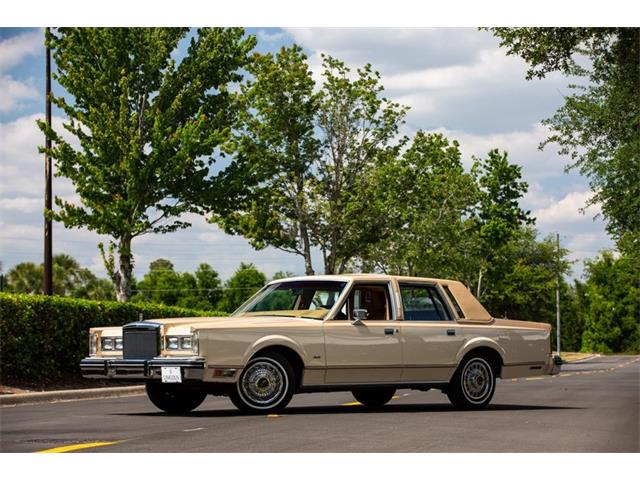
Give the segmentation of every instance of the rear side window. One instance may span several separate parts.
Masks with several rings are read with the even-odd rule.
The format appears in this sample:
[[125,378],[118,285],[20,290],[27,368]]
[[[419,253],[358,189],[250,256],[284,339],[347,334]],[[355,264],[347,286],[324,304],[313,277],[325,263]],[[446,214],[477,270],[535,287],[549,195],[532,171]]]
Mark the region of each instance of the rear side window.
[[454,296],[447,285],[444,285],[443,287],[446,293],[455,309],[457,313],[459,318],[465,318],[464,312],[463,312]]
[[427,321],[450,320],[449,316],[442,300],[435,286],[425,285],[401,284],[400,289],[402,298],[405,320],[418,320]]

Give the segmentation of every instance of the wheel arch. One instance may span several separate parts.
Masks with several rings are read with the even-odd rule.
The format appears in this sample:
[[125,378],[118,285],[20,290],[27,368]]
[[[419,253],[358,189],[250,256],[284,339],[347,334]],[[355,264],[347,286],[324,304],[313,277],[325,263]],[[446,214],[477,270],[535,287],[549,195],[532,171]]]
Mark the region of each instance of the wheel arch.
[[258,357],[270,352],[275,352],[285,357],[290,362],[295,374],[295,387],[297,392],[301,384],[304,368],[304,362],[301,354],[297,350],[296,348],[287,343],[269,342],[265,342],[260,344],[255,348],[251,352],[244,364],[246,365],[253,358]]
[[502,368],[504,364],[504,349],[493,340],[486,338],[479,338],[473,340],[465,345],[458,354],[457,362],[458,366],[462,364],[463,360],[471,356],[480,356],[488,360],[494,371],[495,376],[500,378]]

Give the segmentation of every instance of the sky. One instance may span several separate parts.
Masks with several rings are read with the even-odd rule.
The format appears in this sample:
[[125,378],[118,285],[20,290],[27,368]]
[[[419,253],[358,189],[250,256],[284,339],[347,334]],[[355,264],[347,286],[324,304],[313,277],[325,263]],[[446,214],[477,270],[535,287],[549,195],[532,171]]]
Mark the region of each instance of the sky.
[[[582,276],[584,259],[595,257],[600,250],[613,248],[613,243],[607,235],[597,205],[582,211],[591,194],[587,180],[576,172],[564,172],[568,159],[557,155],[553,144],[540,151],[538,146],[548,133],[540,122],[554,113],[568,92],[569,80],[555,73],[542,80],[525,81],[526,64],[518,57],[508,57],[491,33],[471,28],[249,28],[246,33],[256,35],[260,51],[277,51],[281,46],[297,43],[304,48],[315,76],[319,79],[322,52],[344,60],[353,69],[370,62],[380,73],[387,97],[410,107],[402,132],[411,135],[418,130],[437,131],[459,141],[465,164],[470,167],[473,156],[484,157],[493,147],[508,151],[510,161],[521,166],[530,190],[520,204],[536,218],[536,225],[541,237],[559,232],[562,244],[571,251],[574,279]],[[43,224],[44,158],[36,149],[45,142],[35,120],[44,116],[44,66],[43,31],[39,29],[0,28],[0,260],[4,272],[22,261],[43,262]],[[165,235],[146,235],[134,240],[135,275],[141,279],[152,260],[161,257],[171,259],[177,271],[193,271],[202,262],[211,264],[224,279],[230,277],[241,262],[252,262],[269,277],[279,270],[302,275],[304,267],[301,257],[269,248],[256,252],[243,237],[227,235],[201,217],[189,214],[182,218],[194,225],[189,229]],[[109,240],[85,229],[67,229],[61,224],[53,223],[53,253],[68,253],[99,276],[106,276],[96,243]],[[78,200],[72,184],[64,178],[54,178],[53,194],[69,200]],[[54,126],[59,128],[63,120],[61,112],[54,110]],[[320,274],[322,267],[320,255],[315,251],[314,265]],[[60,87],[54,83],[54,94],[62,94]]]

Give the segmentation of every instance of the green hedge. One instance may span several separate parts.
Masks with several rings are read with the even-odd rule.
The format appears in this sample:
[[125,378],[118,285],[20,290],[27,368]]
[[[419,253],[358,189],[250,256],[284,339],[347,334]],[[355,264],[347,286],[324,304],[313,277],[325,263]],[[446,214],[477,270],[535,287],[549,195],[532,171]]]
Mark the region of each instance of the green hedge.
[[121,303],[105,301],[93,301],[54,296],[50,297],[38,295],[8,294],[0,293],[0,381],[5,382],[11,379],[21,379],[58,378],[71,373],[79,373],[79,361],[88,354],[88,331],[90,327],[109,326],[119,326],[138,320],[141,313],[144,319],[197,316],[226,316],[226,313],[200,311],[154,304],[136,303]]

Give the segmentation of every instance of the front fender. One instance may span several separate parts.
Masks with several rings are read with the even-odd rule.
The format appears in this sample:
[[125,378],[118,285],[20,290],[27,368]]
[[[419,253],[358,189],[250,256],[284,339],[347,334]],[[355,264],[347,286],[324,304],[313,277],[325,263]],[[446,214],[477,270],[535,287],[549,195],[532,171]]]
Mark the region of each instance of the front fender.
[[306,353],[302,347],[292,339],[286,336],[273,334],[261,337],[249,346],[244,355],[242,363],[244,367],[252,357],[259,351],[269,347],[285,347],[289,348],[297,353],[305,364],[307,364],[305,360],[307,357]]

